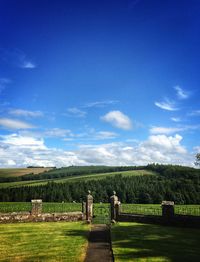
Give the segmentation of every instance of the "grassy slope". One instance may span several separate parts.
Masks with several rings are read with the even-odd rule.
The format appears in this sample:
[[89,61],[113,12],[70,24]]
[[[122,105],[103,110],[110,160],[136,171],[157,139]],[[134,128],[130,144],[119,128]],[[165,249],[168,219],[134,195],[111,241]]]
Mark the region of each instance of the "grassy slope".
[[0,177],[16,177],[24,175],[34,173],[32,174],[36,174],[43,173],[43,172],[51,170],[53,168],[0,168]]
[[72,182],[78,181],[81,180],[87,180],[102,179],[108,176],[112,176],[120,174],[122,174],[122,176],[127,176],[146,175],[152,175],[156,174],[151,171],[143,170],[133,170],[131,171],[125,171],[106,173],[96,174],[82,175],[72,176],[64,178],[57,179],[41,180],[22,181],[16,182],[10,182],[0,183],[0,188],[15,187],[17,187],[25,185],[31,186],[44,185],[48,183],[48,181],[53,181],[57,183]]
[[140,262],[145,261],[169,261],[167,262],[174,261],[178,262],[187,261],[199,261],[200,253],[200,229],[179,228],[145,224],[133,223],[120,223],[112,227],[112,241],[114,254],[116,262],[136,261]]
[[87,236],[89,228],[88,225],[77,222],[69,223],[63,222],[53,223],[50,222],[46,223],[29,223],[17,224],[19,223],[12,224],[0,225],[0,261],[68,261],[72,262],[79,261],[83,261],[86,248],[87,244]]

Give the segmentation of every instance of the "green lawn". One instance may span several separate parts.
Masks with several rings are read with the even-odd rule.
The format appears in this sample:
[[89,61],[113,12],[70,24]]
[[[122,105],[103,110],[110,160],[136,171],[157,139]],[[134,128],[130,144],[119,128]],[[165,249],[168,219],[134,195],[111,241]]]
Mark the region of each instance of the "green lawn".
[[189,262],[193,261],[195,262],[199,261],[200,255],[200,229],[179,228],[175,227],[168,227],[149,224],[131,223],[119,223],[115,225],[111,228],[112,236],[112,242],[115,259],[115,262],[126,262],[130,261],[147,262],[155,261],[180,262]]
[[0,224],[0,261],[13,261],[11,262],[20,261],[70,261],[68,262],[83,261],[84,259],[85,253],[87,245],[87,237],[89,229],[89,226],[80,222],[72,222],[74,223],[66,222],[48,222],[44,223],[25,223],[21,224],[17,223],[13,224]]

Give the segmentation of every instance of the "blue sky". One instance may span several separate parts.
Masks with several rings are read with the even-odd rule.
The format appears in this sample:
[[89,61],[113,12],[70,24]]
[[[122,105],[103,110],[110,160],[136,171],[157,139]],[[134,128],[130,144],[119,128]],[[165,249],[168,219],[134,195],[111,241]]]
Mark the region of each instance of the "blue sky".
[[200,2],[196,0],[171,0],[167,1],[151,0],[80,1],[30,0],[0,0],[0,163],[1,167],[11,167],[33,165],[56,166],[104,164],[109,165],[140,165],[156,162],[189,165],[193,165],[195,153],[200,152],[200,106],[199,102],[200,94],[199,84],[200,76]]

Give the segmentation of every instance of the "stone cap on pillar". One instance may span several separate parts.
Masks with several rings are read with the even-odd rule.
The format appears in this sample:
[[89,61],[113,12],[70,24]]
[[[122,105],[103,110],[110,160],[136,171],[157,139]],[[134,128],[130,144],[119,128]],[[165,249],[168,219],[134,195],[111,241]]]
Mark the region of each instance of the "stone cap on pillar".
[[89,189],[88,192],[87,199],[93,200],[93,196],[91,195],[91,191]]
[[32,202],[30,203],[42,203],[42,199],[34,199],[30,201]]
[[115,200],[113,201],[118,201],[118,197],[116,195],[116,191],[113,191],[113,194],[110,198],[111,201]]
[[162,201],[161,205],[164,206],[174,206],[174,202],[172,201]]

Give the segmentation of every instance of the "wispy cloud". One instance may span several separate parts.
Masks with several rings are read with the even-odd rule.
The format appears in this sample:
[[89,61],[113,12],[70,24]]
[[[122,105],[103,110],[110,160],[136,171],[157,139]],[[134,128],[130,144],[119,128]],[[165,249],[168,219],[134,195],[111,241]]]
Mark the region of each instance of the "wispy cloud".
[[26,122],[14,119],[6,118],[0,118],[0,126],[6,129],[25,129],[34,128],[34,126]]
[[67,113],[64,113],[64,115],[72,117],[79,117],[81,118],[86,116],[87,112],[83,111],[84,110],[79,109],[76,107],[71,107],[73,108],[68,108],[67,111]]
[[193,110],[193,111],[187,114],[189,116],[200,116],[200,110]]
[[166,135],[175,133],[179,132],[195,130],[199,130],[200,129],[200,125],[182,125],[184,126],[174,127],[168,127],[154,126],[150,129],[150,133],[153,134],[166,134]]
[[22,116],[23,117],[34,117],[32,118],[38,117],[42,117],[44,115],[43,112],[39,111],[32,111],[20,109],[11,109],[7,112],[10,114],[18,117]]
[[24,61],[23,62],[21,65],[22,68],[32,69],[36,67],[36,63],[35,65],[33,62],[26,60]]
[[165,127],[155,126],[151,128],[150,131],[151,134],[170,134],[182,131],[186,130],[185,129],[184,127]]
[[87,108],[98,107],[104,107],[110,105],[116,104],[120,101],[116,100],[106,100],[102,101],[97,101],[88,103],[83,106],[83,108]]
[[7,84],[10,84],[11,82],[11,80],[7,78],[0,78],[0,95],[2,91],[6,88]]
[[124,114],[120,111],[110,111],[105,115],[101,117],[101,121],[102,120],[109,123],[115,127],[126,130],[128,130],[132,129],[132,124],[131,120],[128,116]]
[[181,118],[177,117],[171,117],[171,120],[175,122],[181,122]]
[[165,98],[164,101],[159,102],[155,102],[155,105],[160,108],[164,110],[171,111],[175,111],[179,110],[176,106],[175,102],[170,100],[167,98]]
[[187,99],[189,96],[189,92],[188,92],[184,90],[179,86],[175,86],[174,89],[175,89],[177,93],[177,97],[180,99]]
[[29,58],[28,57],[22,50],[16,49],[10,49],[0,48],[0,51],[1,59],[7,63],[8,64],[18,67],[26,69],[32,69],[36,68],[36,64]]

